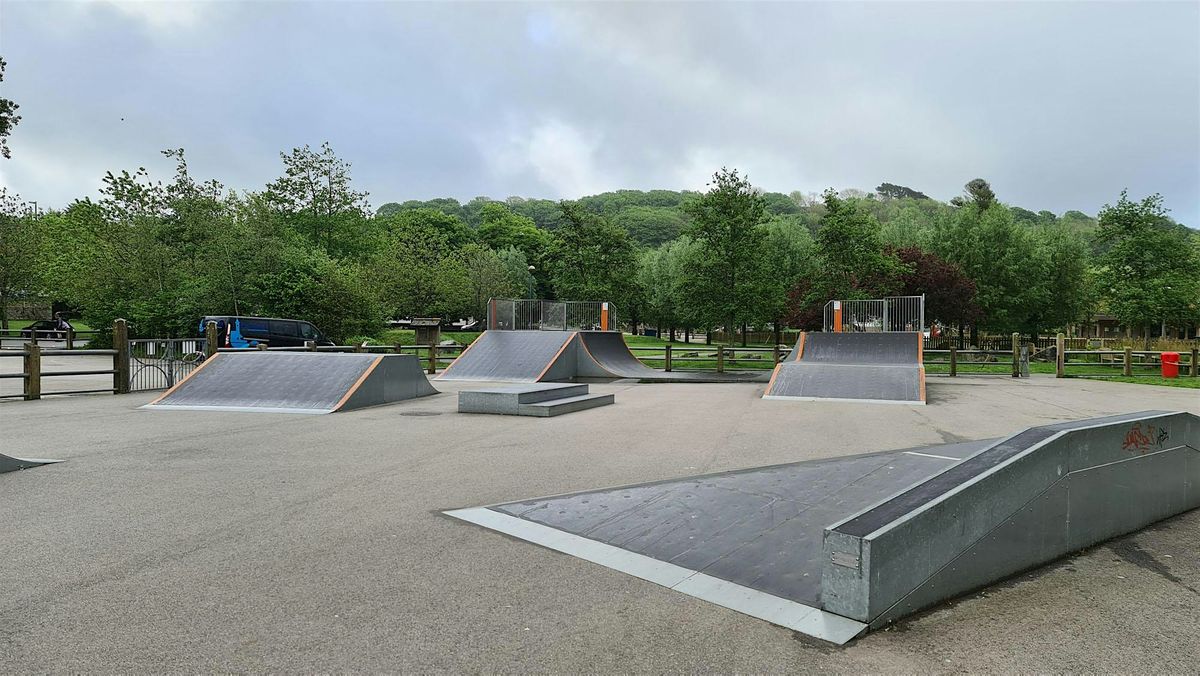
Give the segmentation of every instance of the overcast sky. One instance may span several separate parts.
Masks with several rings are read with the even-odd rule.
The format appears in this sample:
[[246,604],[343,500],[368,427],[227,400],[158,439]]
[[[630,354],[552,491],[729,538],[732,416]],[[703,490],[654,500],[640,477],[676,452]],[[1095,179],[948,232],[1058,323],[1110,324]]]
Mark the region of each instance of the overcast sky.
[[172,166],[157,151],[184,146],[198,178],[216,177],[235,189],[258,189],[281,173],[279,151],[326,140],[352,165],[355,184],[370,192],[371,204],[446,196],[571,198],[617,188],[699,189],[721,165],[741,168],[763,189],[787,192],[899,183],[947,200],[977,175],[990,181],[1002,201],[1034,209],[1095,211],[1126,188],[1136,197],[1160,191],[1176,220],[1200,226],[1200,3],[718,3],[580,4],[345,2],[0,2],[0,54],[9,62],[1,93],[18,102],[23,120],[10,138],[13,159],[0,161],[0,183],[47,208],[96,192],[105,171],[144,166],[165,180]]

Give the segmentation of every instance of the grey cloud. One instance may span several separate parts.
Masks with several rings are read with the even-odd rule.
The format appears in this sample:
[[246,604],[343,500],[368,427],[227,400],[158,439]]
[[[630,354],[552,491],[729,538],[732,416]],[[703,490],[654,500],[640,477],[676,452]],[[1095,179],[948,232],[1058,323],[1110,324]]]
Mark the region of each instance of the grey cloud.
[[198,173],[246,190],[260,187],[279,173],[278,151],[327,139],[353,164],[356,181],[371,192],[373,202],[440,196],[511,195],[566,197],[611,188],[698,188],[722,163],[741,167],[765,189],[812,191],[826,186],[870,188],[887,179],[948,199],[974,176],[988,177],[1003,200],[1031,208],[1095,210],[1127,186],[1135,195],[1161,191],[1178,219],[1200,225],[1200,6],[1193,3],[907,3],[631,4],[202,3],[170,9],[136,6],[5,3],[0,38],[10,71],[4,88],[26,117],[11,139],[15,159],[0,164],[3,181],[29,198],[56,205],[94,191],[104,170],[153,164],[159,148],[185,146]]

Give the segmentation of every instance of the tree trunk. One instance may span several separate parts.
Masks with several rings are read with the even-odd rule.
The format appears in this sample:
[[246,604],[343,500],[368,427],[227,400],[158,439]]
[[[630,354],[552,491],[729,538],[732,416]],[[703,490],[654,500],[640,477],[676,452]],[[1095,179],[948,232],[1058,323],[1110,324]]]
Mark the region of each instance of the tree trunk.
[[705,344],[707,345],[711,345],[712,339],[712,329],[710,326],[706,331],[706,335]]
[[958,322],[957,349],[962,351],[964,348],[964,340],[963,342],[964,332],[965,328],[961,320]]
[[684,332],[685,330],[684,341],[686,343],[690,343],[691,338],[691,334],[690,327],[685,327]]
[[979,333],[977,324],[972,324],[970,333],[971,337],[971,346],[978,348],[979,344]]
[[747,332],[747,325],[744,321],[741,328],[742,337],[741,337],[742,347],[747,347],[747,341],[748,337]]
[[675,342],[676,331],[676,327],[672,325],[669,329],[669,342]]
[[774,345],[781,345],[781,333],[780,322],[777,318],[773,323],[773,327],[774,337],[773,336]]

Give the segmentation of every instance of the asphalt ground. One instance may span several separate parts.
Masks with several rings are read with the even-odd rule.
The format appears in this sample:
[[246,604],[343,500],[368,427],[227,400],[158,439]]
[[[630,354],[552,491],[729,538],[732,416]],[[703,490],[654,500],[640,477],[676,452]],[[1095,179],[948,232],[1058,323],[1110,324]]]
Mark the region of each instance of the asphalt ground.
[[1006,435],[1030,425],[1146,409],[1200,410],[1200,394],[1193,390],[1054,378],[930,378],[928,407],[759,400],[765,384],[592,384],[592,392],[615,392],[617,404],[550,419],[456,414],[455,392],[471,384],[437,382],[444,394],[389,406],[323,416],[136,410],[157,394],[94,395],[0,402],[0,454],[66,459],[60,464],[0,475],[0,672],[327,671],[416,672],[780,672],[977,672],[1048,671],[1195,672],[1200,653],[1200,512],[1192,512],[918,615],[838,649],[644,581],[446,517],[442,510],[753,466]]

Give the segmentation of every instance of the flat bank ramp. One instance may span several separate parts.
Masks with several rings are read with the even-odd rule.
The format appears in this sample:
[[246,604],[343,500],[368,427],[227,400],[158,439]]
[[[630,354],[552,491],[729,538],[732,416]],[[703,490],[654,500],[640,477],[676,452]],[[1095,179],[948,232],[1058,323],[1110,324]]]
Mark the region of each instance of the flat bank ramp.
[[11,472],[54,463],[62,462],[61,460],[45,459],[30,459],[18,458],[0,454],[0,473]]
[[1180,513],[1200,506],[1200,417],[1188,413],[1149,411],[1031,428],[995,443],[934,477],[829,526],[825,531],[821,597],[825,610],[878,627],[910,613]]
[[884,333],[802,333],[793,352],[776,367],[764,398],[769,399],[861,401],[878,403],[925,404],[925,380],[922,351],[922,334],[915,332],[888,332]]
[[[450,516],[589,561],[839,645],[901,616],[1200,505],[1200,417],[1185,413],[1145,412],[1031,428],[1009,437],[768,466],[447,511]],[[1028,621],[1039,621],[1038,608],[1028,609]]]
[[165,410],[202,410],[321,414],[384,404],[433,394],[437,391],[430,385],[415,356],[326,353],[292,353],[257,351],[234,353],[219,353],[211,357],[181,382],[158,399],[142,408]]
[[575,356],[573,343],[576,333],[571,331],[505,330],[490,330],[483,333],[435,379],[443,380],[525,382],[568,380],[575,376]]
[[711,383],[760,381],[767,376],[763,373],[721,373],[709,372],[667,371],[650,368],[643,363],[631,352],[622,335],[615,331],[582,331],[578,333],[579,349],[577,366],[578,376],[593,378],[625,378],[661,382],[707,382]]

